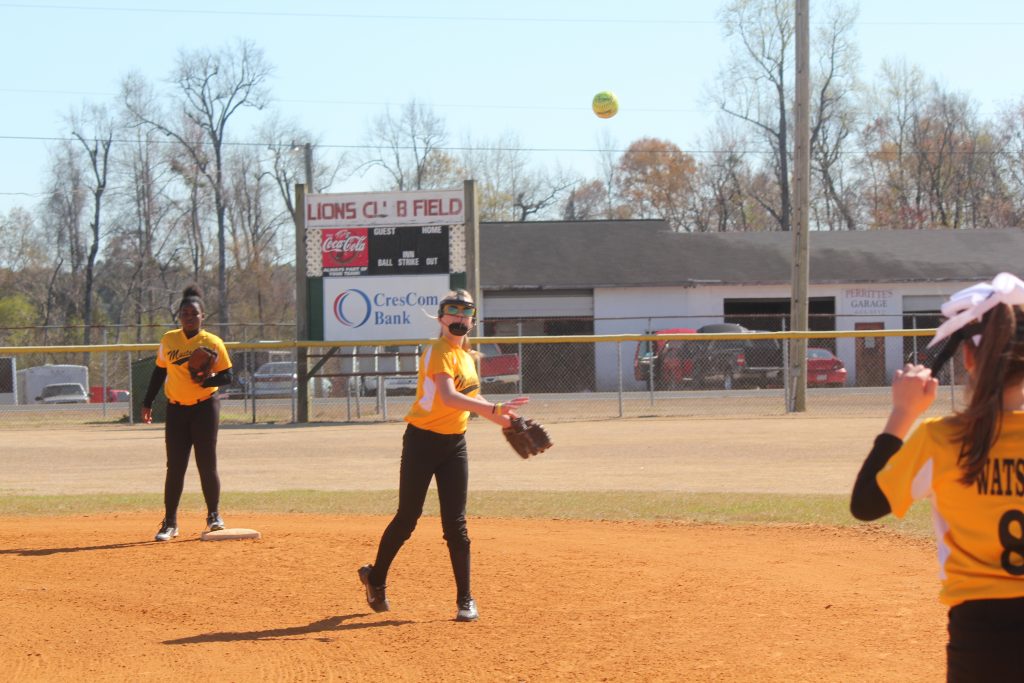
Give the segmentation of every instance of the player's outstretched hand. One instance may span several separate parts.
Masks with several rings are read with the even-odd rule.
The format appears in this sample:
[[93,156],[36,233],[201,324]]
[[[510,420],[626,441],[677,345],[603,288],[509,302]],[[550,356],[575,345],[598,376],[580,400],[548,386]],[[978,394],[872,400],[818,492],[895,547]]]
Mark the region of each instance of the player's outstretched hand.
[[501,403],[505,412],[511,411],[524,405],[529,402],[529,398],[525,396],[521,396],[513,398],[509,401]]
[[901,439],[905,437],[914,423],[932,404],[937,397],[938,380],[931,376],[931,370],[922,365],[908,364],[896,372],[892,386],[892,408],[885,431]]
[[524,405],[529,402],[529,398],[524,396],[520,396],[507,401],[494,404],[496,409],[491,415],[487,415],[488,418],[503,428],[507,428],[511,425],[511,421],[519,416],[516,409]]
[[141,419],[144,424],[152,424],[152,407],[142,407],[141,412]]

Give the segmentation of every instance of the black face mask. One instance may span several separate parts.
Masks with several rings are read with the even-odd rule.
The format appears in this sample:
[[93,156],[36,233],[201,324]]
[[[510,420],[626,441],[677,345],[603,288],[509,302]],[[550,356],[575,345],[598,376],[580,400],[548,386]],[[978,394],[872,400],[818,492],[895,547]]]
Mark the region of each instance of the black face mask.
[[453,322],[448,327],[449,332],[454,335],[459,337],[464,336],[469,333],[469,327],[465,323],[459,322]]

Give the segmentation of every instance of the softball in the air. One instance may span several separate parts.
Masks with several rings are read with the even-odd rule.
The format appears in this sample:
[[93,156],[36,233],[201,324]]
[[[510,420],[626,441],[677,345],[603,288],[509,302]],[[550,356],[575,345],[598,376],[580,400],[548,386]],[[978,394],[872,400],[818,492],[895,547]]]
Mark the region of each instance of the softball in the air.
[[606,119],[615,116],[618,111],[618,101],[614,93],[607,91],[601,91],[594,96],[592,104],[592,108],[594,112],[598,117]]

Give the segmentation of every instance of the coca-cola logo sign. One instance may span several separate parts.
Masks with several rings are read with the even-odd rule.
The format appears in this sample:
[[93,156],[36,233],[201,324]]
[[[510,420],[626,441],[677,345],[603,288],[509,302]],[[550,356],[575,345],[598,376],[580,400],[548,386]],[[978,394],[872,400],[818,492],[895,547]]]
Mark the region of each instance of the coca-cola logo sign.
[[341,268],[365,268],[369,263],[368,228],[340,228],[338,229],[323,229],[322,234],[322,265],[325,270]]

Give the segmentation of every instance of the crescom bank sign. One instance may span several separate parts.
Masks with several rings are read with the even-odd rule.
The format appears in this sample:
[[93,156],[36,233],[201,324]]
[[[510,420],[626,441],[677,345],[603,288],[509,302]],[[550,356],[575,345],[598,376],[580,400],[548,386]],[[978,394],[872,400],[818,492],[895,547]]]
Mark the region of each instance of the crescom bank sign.
[[369,277],[365,276],[324,278],[324,338],[329,341],[360,340],[424,339],[435,337],[438,332],[438,323],[423,312],[435,315],[438,303],[450,288],[448,274],[396,277]]

